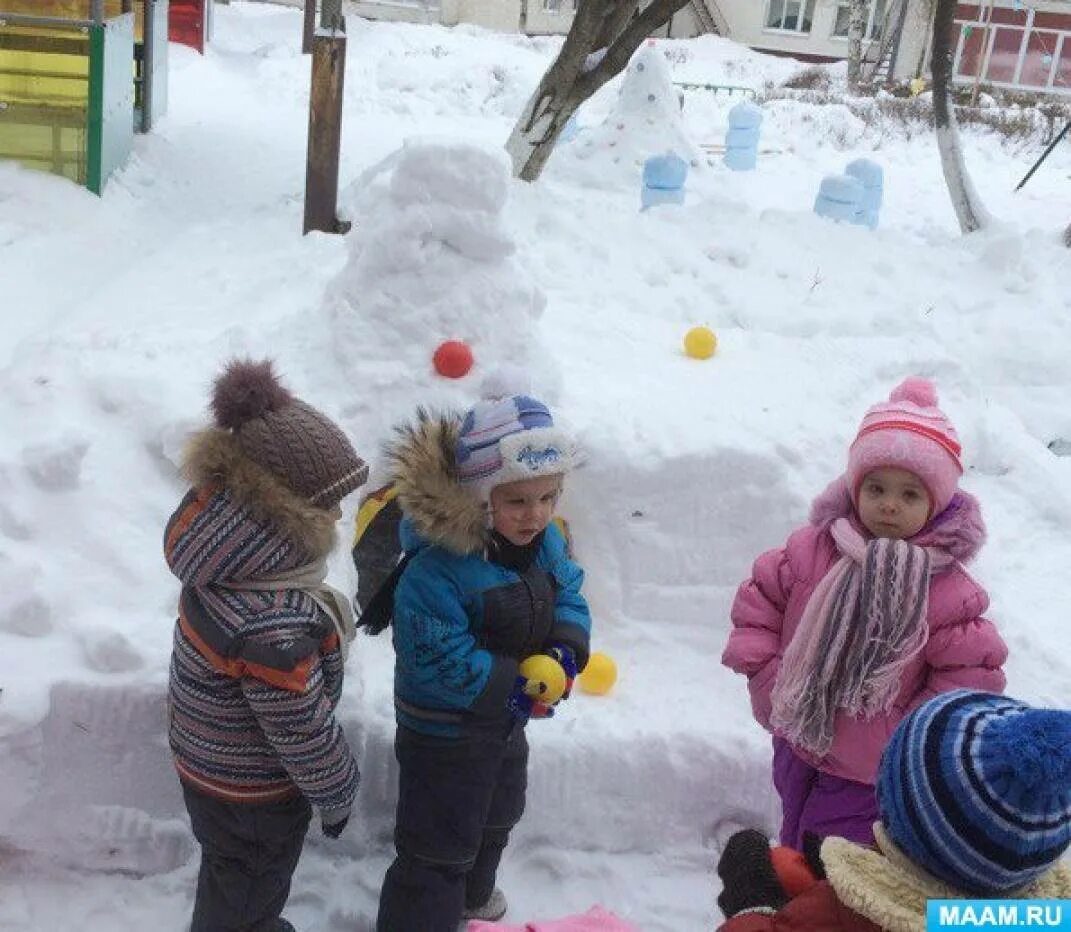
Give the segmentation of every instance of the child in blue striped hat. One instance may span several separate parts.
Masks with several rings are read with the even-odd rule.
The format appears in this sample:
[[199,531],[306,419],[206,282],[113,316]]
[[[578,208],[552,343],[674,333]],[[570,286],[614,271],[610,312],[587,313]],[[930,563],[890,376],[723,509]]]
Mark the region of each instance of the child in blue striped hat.
[[929,700],[901,722],[883,753],[877,786],[880,820],[875,826],[876,847],[868,848],[834,836],[821,843],[820,862],[812,864],[824,878],[790,900],[776,874],[766,838],[748,829],[728,842],[718,869],[725,885],[719,900],[728,919],[722,932],[777,932],[810,928],[827,932],[925,932],[928,900],[993,899],[1071,899],[1071,864],[1062,860],[1071,842],[1071,711],[1037,709],[1005,696],[959,689]]
[[454,932],[462,918],[497,920],[507,911],[505,897],[495,885],[498,866],[512,829],[524,812],[528,757],[525,727],[530,716],[553,712],[535,702],[518,667],[531,654],[546,654],[560,665],[567,683],[587,663],[591,616],[581,590],[583,572],[571,559],[562,532],[551,522],[565,476],[574,464],[573,445],[542,402],[522,393],[484,399],[462,417],[419,412],[416,423],[403,427],[388,453],[402,515],[401,536],[405,554],[392,599],[399,796],[395,834],[397,856],[383,880],[377,932]]

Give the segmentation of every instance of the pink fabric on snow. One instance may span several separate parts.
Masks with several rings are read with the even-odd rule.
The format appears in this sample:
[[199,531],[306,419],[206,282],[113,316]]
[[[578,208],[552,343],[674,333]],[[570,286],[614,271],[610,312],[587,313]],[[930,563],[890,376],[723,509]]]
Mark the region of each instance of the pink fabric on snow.
[[582,915],[575,915],[555,920],[540,921],[517,925],[478,921],[470,921],[466,932],[641,932],[636,926],[618,918],[612,913],[599,906],[594,906]]

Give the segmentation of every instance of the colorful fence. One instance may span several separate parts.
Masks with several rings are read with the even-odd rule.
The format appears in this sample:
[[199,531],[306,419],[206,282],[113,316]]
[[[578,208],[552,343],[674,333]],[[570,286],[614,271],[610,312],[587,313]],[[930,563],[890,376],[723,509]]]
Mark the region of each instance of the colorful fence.
[[1071,14],[1037,11],[1024,5],[1016,8],[958,4],[956,14],[958,34],[954,70],[955,80],[960,83],[978,81],[1000,87],[1071,94]]
[[[133,11],[97,21],[88,18],[90,3],[71,0],[0,0],[5,8],[0,13],[0,158],[16,160],[28,166],[64,175],[100,195],[110,174],[125,161],[132,145],[135,87],[133,77],[135,17]],[[103,6],[110,13],[121,6],[118,0]],[[33,14],[21,12],[32,7]]]

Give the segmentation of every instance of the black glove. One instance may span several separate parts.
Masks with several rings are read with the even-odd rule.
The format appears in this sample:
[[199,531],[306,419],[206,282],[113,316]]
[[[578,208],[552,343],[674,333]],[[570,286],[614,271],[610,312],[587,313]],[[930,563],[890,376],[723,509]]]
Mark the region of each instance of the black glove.
[[821,846],[824,839],[811,831],[805,831],[803,835],[803,854],[808,866],[818,880],[826,880],[826,873],[821,858]]
[[347,813],[341,820],[330,822],[321,822],[321,826],[323,835],[331,839],[338,839],[348,824],[349,814]]
[[759,831],[747,829],[736,833],[728,841],[718,862],[717,872],[723,883],[723,890],[716,901],[726,917],[731,918],[742,910],[765,907],[777,912],[790,901],[776,874],[771,857],[769,839]]

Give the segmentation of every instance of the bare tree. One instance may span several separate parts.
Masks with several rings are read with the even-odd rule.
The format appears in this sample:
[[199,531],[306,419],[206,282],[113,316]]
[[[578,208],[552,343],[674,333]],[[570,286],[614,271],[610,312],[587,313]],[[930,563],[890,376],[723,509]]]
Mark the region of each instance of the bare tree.
[[931,64],[935,128],[944,176],[962,232],[966,234],[982,229],[989,225],[991,218],[975,189],[966,167],[952,98],[953,40],[955,33],[954,17],[957,0],[937,0],[934,17],[933,46]]
[[847,79],[849,88],[853,91],[858,90],[861,81],[862,65],[862,43],[868,12],[869,0],[850,0],[849,10],[848,39],[849,45]]
[[505,147],[512,161],[514,175],[527,182],[538,178],[551,154],[561,132],[578,107],[608,81],[625,68],[637,48],[653,31],[667,22],[689,0],[579,0],[572,26],[557,57],[543,77],[516,124]]

